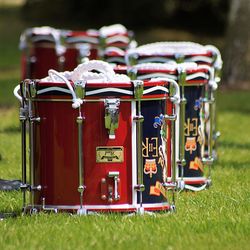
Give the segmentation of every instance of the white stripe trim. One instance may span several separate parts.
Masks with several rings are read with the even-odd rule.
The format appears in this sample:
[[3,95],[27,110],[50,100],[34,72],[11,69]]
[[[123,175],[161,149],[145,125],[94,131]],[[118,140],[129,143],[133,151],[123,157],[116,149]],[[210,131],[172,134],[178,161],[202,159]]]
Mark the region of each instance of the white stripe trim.
[[71,37],[66,39],[67,43],[87,43],[98,44],[98,39],[96,38],[94,38],[86,36],[81,36],[77,37]]
[[165,73],[150,73],[152,74],[147,74],[138,76],[137,79],[142,80],[154,78],[160,77],[164,77],[169,78],[175,80],[177,80],[177,76]]
[[200,72],[196,72],[198,73],[191,74],[186,76],[186,79],[187,81],[190,80],[200,77],[204,78],[205,79],[209,79],[209,77],[206,73]]
[[188,62],[195,62],[200,61],[204,62],[212,64],[211,63],[213,62],[213,58],[212,58],[205,56],[192,56],[194,57],[186,58],[185,61]]
[[166,87],[160,86],[155,86],[153,87],[143,91],[143,95],[153,92],[159,90],[161,90],[167,93],[169,93],[168,89]]
[[37,91],[38,96],[40,94],[41,94],[52,91],[57,91],[65,93],[71,94],[70,90],[58,87],[48,87],[48,88]]
[[[133,205],[124,203],[126,204],[114,205],[83,205],[83,208],[88,210],[95,209],[101,209],[105,210],[116,209],[135,209],[140,207],[140,204]],[[80,205],[46,205],[45,208],[54,209],[80,209]],[[170,206],[171,205],[167,202],[162,202],[164,203],[146,203],[142,204],[144,208],[158,208],[160,209],[166,206]],[[42,209],[42,205],[35,205],[35,207],[38,207]],[[32,206],[30,205],[29,205],[25,208],[27,209]]]
[[122,57],[111,57],[105,60],[108,61],[106,62],[113,63],[117,62],[124,63],[125,63],[125,58],[124,57],[120,58]]
[[154,62],[158,61],[156,62],[164,62],[162,63],[169,62],[175,62],[175,60],[161,57],[151,57],[149,58],[144,59],[140,59],[139,58],[138,63],[143,63]]
[[128,44],[129,42],[129,38],[125,36],[119,35],[115,35],[117,36],[113,36],[106,38],[106,43],[108,44],[113,43],[120,42]]
[[91,91],[87,91],[86,94],[86,96],[90,96],[91,95],[103,93],[108,92],[114,92],[121,93],[129,95],[133,95],[133,91],[126,90],[117,88],[106,88],[104,89],[100,89]]

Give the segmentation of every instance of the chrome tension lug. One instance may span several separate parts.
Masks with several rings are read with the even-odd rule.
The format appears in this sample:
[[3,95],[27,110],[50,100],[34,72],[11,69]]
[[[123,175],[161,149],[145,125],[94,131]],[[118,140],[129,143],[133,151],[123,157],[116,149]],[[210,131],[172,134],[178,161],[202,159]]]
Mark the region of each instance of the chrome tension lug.
[[20,187],[21,191],[22,191],[30,190],[30,185],[25,183],[23,184],[21,184]]
[[166,120],[175,121],[177,117],[177,115],[175,114],[173,115],[164,115],[164,117]]
[[109,139],[115,139],[115,131],[118,127],[119,123],[119,113],[120,99],[105,99],[104,103],[105,107],[105,118],[104,116],[105,124],[105,128],[108,129],[109,137]]
[[141,191],[141,192],[145,190],[145,188],[144,184],[139,184],[141,185],[135,185],[134,187],[136,191]]
[[36,185],[38,186],[30,186],[30,191],[41,191],[42,190],[42,186],[40,185]]
[[202,158],[202,162],[207,165],[211,166],[212,165],[214,161],[213,157],[209,156],[211,157],[206,158]]
[[177,186],[177,184],[173,182],[166,182],[162,183],[162,186],[167,190],[175,190]]

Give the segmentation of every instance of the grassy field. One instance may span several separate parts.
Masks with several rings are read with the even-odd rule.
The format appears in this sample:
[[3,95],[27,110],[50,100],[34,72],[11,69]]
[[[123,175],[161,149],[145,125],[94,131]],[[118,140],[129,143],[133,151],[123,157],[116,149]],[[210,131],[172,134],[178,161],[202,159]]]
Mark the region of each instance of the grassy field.
[[[219,91],[218,98],[218,125],[222,135],[219,142],[219,159],[214,166],[212,174],[213,186],[209,190],[198,193],[185,192],[178,195],[177,204],[177,213],[173,214],[160,213],[153,216],[139,216],[105,215],[81,217],[59,214],[40,214],[32,216],[20,216],[22,202],[20,192],[0,192],[0,212],[15,212],[19,216],[0,221],[0,249],[115,249],[241,249],[249,249],[250,241],[250,197],[249,193],[250,187],[250,131],[249,127],[250,121],[250,92],[241,92]],[[0,39],[0,138],[0,178],[7,179],[21,179],[21,163],[20,128],[18,118],[18,105],[12,94],[12,90],[19,80],[19,53],[17,48],[20,31],[27,25],[19,21],[17,12],[2,12],[0,8],[0,32],[6,36]],[[6,24],[11,24],[11,29],[6,29]]]

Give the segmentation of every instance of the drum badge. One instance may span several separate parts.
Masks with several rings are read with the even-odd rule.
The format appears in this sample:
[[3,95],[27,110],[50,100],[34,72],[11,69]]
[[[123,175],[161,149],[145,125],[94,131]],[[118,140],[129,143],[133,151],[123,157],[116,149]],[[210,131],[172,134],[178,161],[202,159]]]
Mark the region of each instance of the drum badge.
[[196,112],[199,108],[200,110],[202,106],[202,98],[195,100],[194,109]]
[[163,114],[159,114],[161,115],[155,117],[154,120],[153,126],[154,128],[161,127],[164,123],[164,118]]
[[162,194],[166,199],[167,197],[167,191],[163,186],[161,182],[157,181],[156,180],[156,184],[154,186],[150,186],[150,195],[159,196]]
[[204,171],[204,169],[203,164],[200,158],[199,157],[195,157],[194,161],[191,161],[190,164],[189,169],[197,170],[200,169],[203,173]]
[[154,159],[145,159],[144,172],[145,174],[149,174],[150,176],[150,178],[152,178],[152,174],[156,174],[157,173],[157,169],[156,160]]
[[188,137],[186,138],[185,149],[187,152],[188,150],[190,154],[193,154],[191,153],[197,149],[197,147],[196,138],[194,137]]

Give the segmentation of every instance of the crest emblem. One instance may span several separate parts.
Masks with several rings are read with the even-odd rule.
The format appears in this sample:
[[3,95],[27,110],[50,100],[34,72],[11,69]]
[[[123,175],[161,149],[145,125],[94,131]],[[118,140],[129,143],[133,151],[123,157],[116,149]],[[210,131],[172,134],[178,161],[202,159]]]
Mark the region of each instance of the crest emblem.
[[149,174],[150,176],[151,179],[152,177],[152,175],[157,173],[157,169],[156,160],[154,159],[146,159],[145,162],[144,168],[144,172],[145,174]]
[[197,147],[196,138],[194,137],[187,137],[185,145],[185,150],[190,152],[190,154],[193,154],[191,153],[197,149]]

